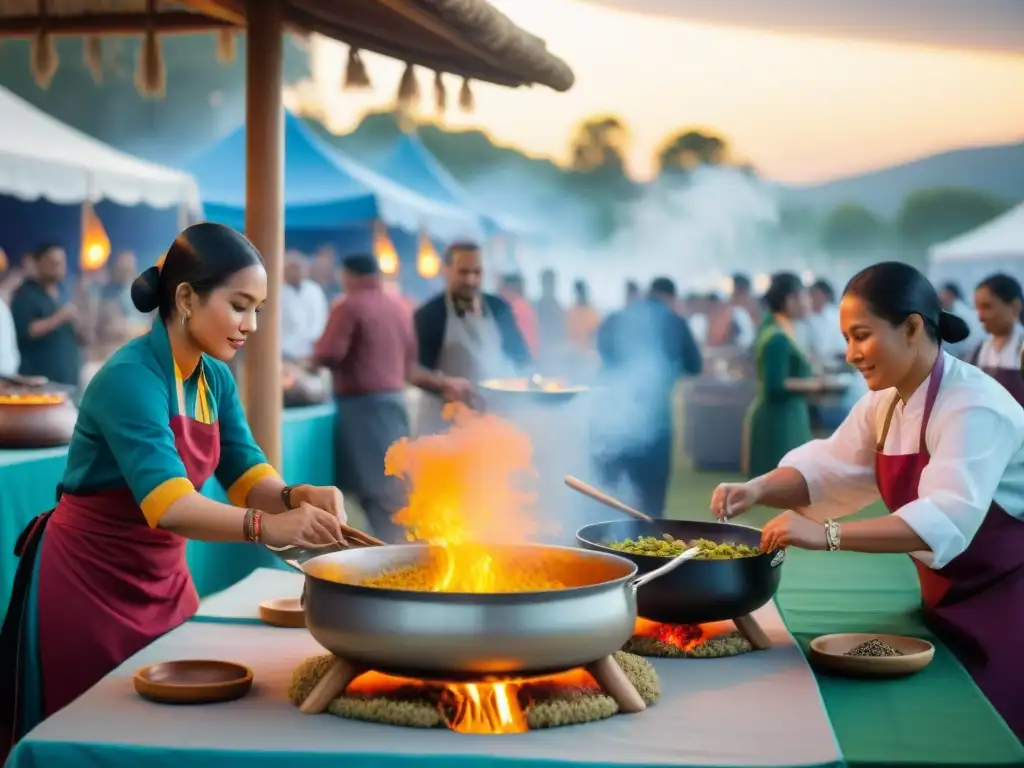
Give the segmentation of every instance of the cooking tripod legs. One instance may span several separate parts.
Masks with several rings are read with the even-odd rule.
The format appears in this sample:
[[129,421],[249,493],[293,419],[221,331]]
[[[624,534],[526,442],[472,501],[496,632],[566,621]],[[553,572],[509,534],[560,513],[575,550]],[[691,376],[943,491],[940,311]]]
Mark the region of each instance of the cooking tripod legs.
[[734,619],[734,623],[737,629],[749,642],[753,650],[766,650],[771,648],[773,644],[770,639],[754,618],[752,613],[744,616]]
[[331,665],[325,674],[318,682],[300,705],[300,711],[305,714],[319,714],[324,712],[331,701],[341,695],[349,684],[364,671],[362,668],[335,656]]

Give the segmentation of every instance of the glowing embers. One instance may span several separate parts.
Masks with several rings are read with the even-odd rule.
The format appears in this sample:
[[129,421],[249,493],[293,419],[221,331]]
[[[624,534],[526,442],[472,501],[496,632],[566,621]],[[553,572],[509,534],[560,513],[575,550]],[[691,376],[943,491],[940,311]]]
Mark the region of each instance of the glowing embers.
[[[587,669],[578,668],[561,674],[532,678],[461,682],[418,680],[368,671],[356,678],[326,706],[329,713],[339,717],[407,727],[434,728],[444,727],[459,733],[476,734],[510,734],[597,721],[625,711]],[[657,675],[649,662],[637,656],[619,652],[609,659],[635,688],[644,706],[654,704],[661,695]],[[288,697],[300,705],[328,672],[335,659],[327,655],[305,660],[294,673]]]
[[670,658],[717,658],[737,655],[749,652],[754,649],[747,637],[730,621],[716,622],[697,625],[665,624],[638,618],[634,635],[622,650],[642,656]]

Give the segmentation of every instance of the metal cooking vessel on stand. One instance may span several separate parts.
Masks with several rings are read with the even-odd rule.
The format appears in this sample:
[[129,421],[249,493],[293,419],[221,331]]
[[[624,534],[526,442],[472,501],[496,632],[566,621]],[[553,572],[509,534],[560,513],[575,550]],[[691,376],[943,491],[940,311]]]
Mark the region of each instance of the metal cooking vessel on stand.
[[[316,640],[336,656],[364,667],[417,678],[478,679],[494,676],[549,674],[587,664],[618,651],[633,634],[637,615],[636,590],[681,565],[699,553],[695,548],[638,578],[636,565],[619,555],[544,545],[497,545],[492,548],[497,561],[542,565],[546,574],[570,586],[564,589],[513,593],[453,593],[365,587],[360,582],[388,571],[435,562],[442,548],[425,543],[348,549],[322,554],[286,550],[274,552],[305,575],[304,602],[307,628]],[[324,577],[328,574],[343,574],[344,582]]]
[[[700,559],[647,589],[639,597],[639,616],[654,621],[673,624],[694,624],[734,619],[748,615],[770,601],[779,587],[786,550],[777,550],[752,556],[729,559]],[[577,534],[578,545],[595,552],[620,554],[635,564],[640,573],[659,569],[665,557],[622,552],[610,548],[608,544],[638,537],[661,537],[666,533],[680,540],[707,539],[717,542],[759,546],[761,534],[759,529],[731,523],[658,519],[648,522],[633,520],[605,522],[582,527]]]

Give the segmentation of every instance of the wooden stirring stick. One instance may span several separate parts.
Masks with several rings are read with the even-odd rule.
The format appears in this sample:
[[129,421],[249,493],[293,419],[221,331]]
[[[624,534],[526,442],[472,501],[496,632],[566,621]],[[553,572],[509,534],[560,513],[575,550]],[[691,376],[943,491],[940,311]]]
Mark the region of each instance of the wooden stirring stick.
[[580,493],[611,508],[615,509],[635,519],[646,522],[653,522],[652,518],[574,477],[570,475],[565,477],[564,481],[567,486]]
[[351,527],[345,524],[341,524],[341,530],[346,539],[350,539],[364,546],[385,546],[385,542],[357,529]]

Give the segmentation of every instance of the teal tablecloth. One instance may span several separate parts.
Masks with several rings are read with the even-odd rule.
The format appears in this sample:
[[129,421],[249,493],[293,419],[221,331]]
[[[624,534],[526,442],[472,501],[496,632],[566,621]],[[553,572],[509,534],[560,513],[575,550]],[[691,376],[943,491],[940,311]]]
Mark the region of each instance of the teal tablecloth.
[[[13,552],[18,535],[33,517],[53,507],[56,488],[63,476],[67,448],[34,450],[0,450],[0,605],[7,606],[18,562]],[[333,484],[334,472],[333,404],[285,409],[283,421],[283,472],[289,483]],[[188,561],[201,597],[225,588],[260,566],[277,567],[277,559],[264,550],[243,544],[215,544],[190,542]],[[202,491],[210,497],[224,499],[224,491],[212,480]]]

